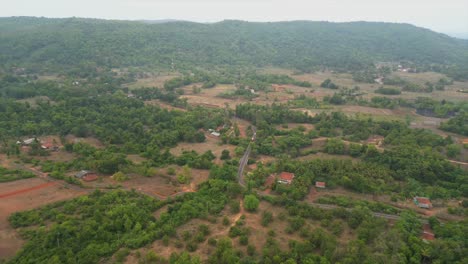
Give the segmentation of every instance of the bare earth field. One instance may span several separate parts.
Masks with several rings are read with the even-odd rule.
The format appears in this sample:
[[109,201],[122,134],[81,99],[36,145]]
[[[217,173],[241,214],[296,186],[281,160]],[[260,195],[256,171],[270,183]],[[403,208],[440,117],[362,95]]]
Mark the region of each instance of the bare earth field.
[[220,159],[222,151],[225,149],[229,150],[232,157],[235,147],[234,145],[221,145],[221,140],[208,134],[206,136],[206,141],[201,143],[190,143],[184,142],[180,143],[175,147],[170,150],[171,154],[179,156],[185,151],[195,151],[199,154],[203,154],[207,151],[211,150],[216,157],[215,162],[217,164],[221,164],[222,162]]
[[[363,92],[368,93],[362,97],[369,99],[375,96],[385,96],[391,98],[396,98],[415,99],[418,97],[428,97],[439,100],[445,99],[455,101],[461,101],[468,100],[468,94],[456,92],[457,90],[464,89],[468,89],[468,82],[456,82],[452,85],[445,87],[446,91],[435,91],[431,93],[422,93],[404,92],[400,95],[392,96],[388,96],[374,93],[375,90],[382,85],[376,83],[372,84],[355,82],[350,74],[331,73],[333,72],[326,72],[319,72],[307,74],[294,75],[293,78],[303,81],[308,81],[312,83],[315,90],[315,94],[322,92],[333,93],[334,90],[319,88],[320,84],[326,79],[330,79],[335,83],[341,87],[353,88],[355,86],[359,86]],[[427,81],[436,82],[441,78],[445,76],[436,72],[416,73],[395,72],[394,75],[411,82],[423,85]],[[271,71],[273,72],[285,74],[291,72],[286,70],[282,71],[277,69]],[[399,88],[397,86],[385,85],[387,87]]]
[[173,78],[180,76],[180,74],[175,73],[165,74],[167,73],[163,73],[159,74],[152,74],[154,75],[147,78],[142,78],[137,80],[136,82],[128,84],[127,86],[130,90],[145,87],[154,87],[163,88],[164,84],[164,82]]
[[104,144],[97,139],[93,137],[88,137],[84,138],[80,137],[77,137],[73,135],[68,135],[65,137],[65,141],[68,143],[78,143],[80,142],[88,144],[96,148],[104,148]]
[[[13,256],[17,250],[21,248],[23,241],[13,228],[8,224],[8,216],[15,212],[28,210],[42,206],[54,202],[70,199],[84,194],[86,193],[64,188],[59,184],[44,184],[47,182],[42,179],[38,178],[30,178],[32,179],[27,179],[4,183],[0,184],[0,196],[4,195],[7,197],[0,197],[0,258],[7,258]],[[32,189],[36,187],[38,189]]]

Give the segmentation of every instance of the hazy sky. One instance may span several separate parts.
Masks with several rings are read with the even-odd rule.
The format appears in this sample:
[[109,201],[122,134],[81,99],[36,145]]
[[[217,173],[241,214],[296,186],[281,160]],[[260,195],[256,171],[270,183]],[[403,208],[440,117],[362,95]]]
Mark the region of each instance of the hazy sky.
[[114,19],[178,19],[205,22],[212,22],[227,19],[236,19],[254,21],[314,20],[327,21],[371,21],[404,22],[432,29],[436,31],[450,33],[468,33],[468,0],[323,0],[0,0],[0,16],[10,16],[83,17]]

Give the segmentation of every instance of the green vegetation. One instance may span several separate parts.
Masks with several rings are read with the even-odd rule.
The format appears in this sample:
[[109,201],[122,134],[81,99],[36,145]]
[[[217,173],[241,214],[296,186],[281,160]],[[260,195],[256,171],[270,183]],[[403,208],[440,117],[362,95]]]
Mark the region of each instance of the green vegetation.
[[153,66],[168,69],[172,67],[183,69],[196,65],[208,67],[215,65],[259,66],[272,65],[309,71],[322,66],[338,69],[367,69],[369,65],[378,61],[411,61],[422,65],[426,68],[450,73],[455,78],[463,78],[467,68],[468,44],[464,41],[405,24],[375,23],[356,22],[350,23],[306,22],[253,23],[238,21],[227,21],[211,24],[204,24],[181,22],[154,24],[141,22],[113,21],[74,18],[54,19],[23,17],[17,18],[1,18],[0,23],[0,49],[4,68],[13,66],[26,68],[26,72],[50,71],[80,74],[94,70],[96,66],[110,68],[136,66]]
[[330,79],[326,79],[326,80],[322,82],[320,86],[323,88],[337,89],[340,87],[338,86],[331,81]]
[[440,128],[447,131],[460,134],[466,136],[468,136],[468,112],[460,112],[458,115],[445,122],[441,124]]
[[5,182],[14,181],[22,179],[31,178],[36,176],[31,172],[20,170],[11,170],[4,168],[0,166],[0,182]]
[[[53,178],[88,188],[102,188],[66,175],[86,168],[99,173],[102,181],[111,174],[114,180],[139,189],[138,178],[169,186],[175,194],[161,201],[134,191],[123,191],[115,187],[9,216],[9,221],[25,241],[23,248],[6,263],[122,263],[131,259],[141,263],[466,263],[468,254],[466,242],[467,221],[443,220],[439,211],[428,221],[437,238],[431,242],[422,240],[422,221],[417,215],[380,198],[390,197],[392,203],[426,195],[440,208],[450,199],[462,200],[459,205],[449,204],[447,219],[464,219],[468,202],[468,173],[446,159],[464,160],[467,151],[449,136],[443,137],[425,129],[410,129],[411,114],[403,121],[338,112],[332,108],[346,104],[382,108],[411,107],[420,115],[448,118],[439,128],[467,136],[468,103],[435,100],[428,97],[402,99],[401,91],[423,93],[439,91],[468,76],[468,43],[404,24],[299,22],[257,23],[230,21],[208,24],[181,22],[155,24],[139,22],[80,19],[0,18],[0,150],[12,162],[32,164]],[[187,91],[200,95],[209,94],[211,100],[236,99],[234,110],[229,104],[215,109],[192,106]],[[309,194],[316,181],[325,181],[329,193],[352,192],[357,198],[322,193],[314,202],[333,205],[322,210],[309,203]],[[400,63],[411,72],[432,71],[444,73],[447,77],[424,82],[393,73]],[[43,139],[50,135],[58,136],[63,147],[56,152],[42,147],[39,139],[22,148],[16,141],[31,138]],[[344,87],[343,74],[361,83],[385,82],[376,92],[384,96],[367,97],[370,85]],[[315,94],[304,73],[323,70],[328,77]],[[0,182],[32,177],[32,173],[0,167]],[[250,152],[244,186],[238,184],[239,164],[247,148]],[[273,176],[283,172],[295,173],[291,184],[278,184]],[[224,85],[236,89],[216,96],[204,89],[219,89]],[[386,219],[376,218],[377,213],[398,215],[399,219],[391,225]],[[183,143],[199,143],[201,153],[177,144]],[[172,255],[162,258],[154,245],[161,245]],[[221,131],[219,139],[204,137],[213,130]],[[293,74],[270,74],[283,69],[292,70]],[[289,94],[287,100],[270,98]],[[249,100],[262,104],[242,103]]]
[[244,206],[246,210],[251,211],[256,211],[259,205],[259,201],[255,195],[248,194],[250,195],[246,195],[244,199]]
[[156,219],[151,214],[168,202],[162,201],[158,202],[150,198],[134,192],[114,191],[104,193],[97,191],[88,196],[84,196],[69,201],[56,203],[40,209],[12,214],[10,218],[11,224],[17,228],[33,226],[33,229],[22,232],[24,236],[28,241],[22,250],[9,263],[29,263],[33,261],[37,263],[59,263],[96,263],[102,258],[109,257],[120,248],[125,247],[132,249],[139,248],[157,239],[161,239],[165,235],[174,236],[176,228],[193,218],[197,218],[219,213],[223,209],[227,199],[226,190],[229,194],[229,184],[222,181],[212,180],[203,184],[197,193],[188,194],[172,202],[171,209]]
[[398,89],[394,88],[384,87],[382,86],[375,90],[375,93],[378,93],[388,95],[396,95],[401,94],[401,91]]

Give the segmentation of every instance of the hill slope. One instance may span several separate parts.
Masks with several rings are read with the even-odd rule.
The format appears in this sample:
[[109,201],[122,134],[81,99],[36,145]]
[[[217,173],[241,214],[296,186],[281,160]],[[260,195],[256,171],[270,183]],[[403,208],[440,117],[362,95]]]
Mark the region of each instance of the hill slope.
[[345,69],[357,69],[377,61],[397,61],[406,60],[423,64],[468,64],[468,41],[458,39],[406,24],[357,22],[347,23],[312,22],[306,21],[267,23],[256,23],[236,21],[227,21],[211,24],[203,24],[187,22],[179,22],[152,24],[137,22],[71,18],[67,19],[56,19],[21,17],[0,18],[0,60],[6,65],[19,65],[31,67],[57,67],[83,65],[114,67],[150,65],[170,67],[173,61],[177,66],[250,65],[258,66],[271,65],[304,69],[316,66],[324,66]]

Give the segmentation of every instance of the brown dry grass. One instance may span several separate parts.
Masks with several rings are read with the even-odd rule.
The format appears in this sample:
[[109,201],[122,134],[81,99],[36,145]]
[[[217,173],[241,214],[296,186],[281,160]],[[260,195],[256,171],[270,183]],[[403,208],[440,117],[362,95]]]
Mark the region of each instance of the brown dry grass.
[[128,84],[127,86],[130,90],[137,89],[144,87],[154,87],[163,88],[164,84],[164,82],[173,78],[180,76],[180,74],[176,73],[162,73],[160,74],[154,74],[151,76],[147,78],[143,78],[137,79],[137,81],[133,83]]

